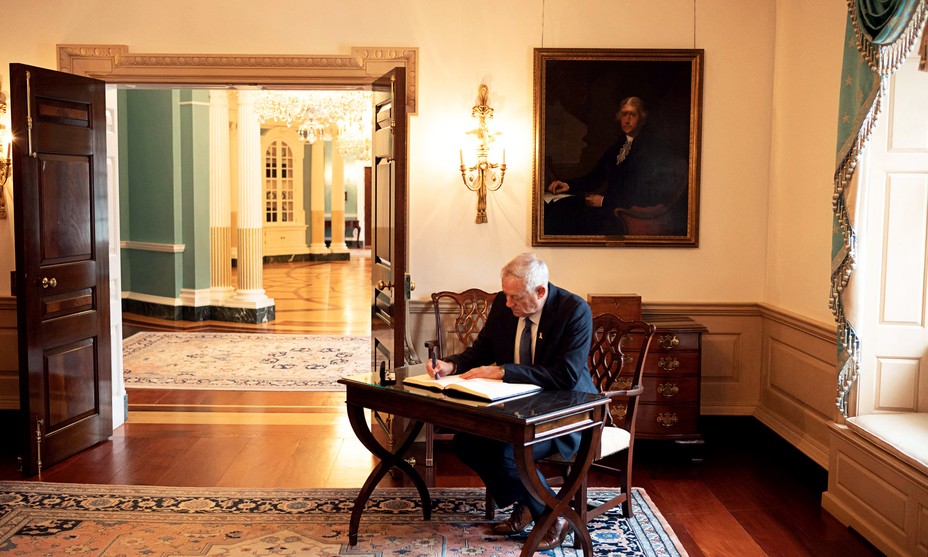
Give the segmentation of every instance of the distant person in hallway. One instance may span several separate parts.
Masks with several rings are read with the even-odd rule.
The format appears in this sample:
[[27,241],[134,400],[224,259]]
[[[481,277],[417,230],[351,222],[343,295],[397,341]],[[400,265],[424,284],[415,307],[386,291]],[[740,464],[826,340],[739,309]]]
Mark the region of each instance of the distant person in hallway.
[[[590,376],[588,361],[592,332],[591,308],[583,299],[550,283],[547,265],[533,253],[523,253],[506,264],[501,271],[502,290],[496,297],[485,325],[472,346],[461,353],[435,362],[427,361],[426,368],[430,376],[460,374],[466,378],[494,378],[507,382],[536,384],[546,389],[571,390],[592,393],[598,392]],[[492,527],[496,535],[514,535],[523,531],[545,511],[544,504],[530,496],[519,477],[511,444],[459,432],[453,439],[454,453],[481,477],[499,507],[514,506],[508,520]],[[567,460],[579,449],[581,434],[575,433],[534,445],[534,457],[536,461],[557,453]],[[561,545],[569,529],[566,519],[559,516],[538,547],[541,552]]]
[[590,173],[568,181],[554,180],[546,186],[544,224],[546,234],[617,235],[633,234],[639,231],[629,229],[629,222],[637,223],[637,219],[653,219],[674,211],[670,218],[664,218],[657,232],[663,234],[680,234],[686,232],[686,198],[687,182],[685,161],[674,160],[656,140],[643,131],[648,119],[648,112],[642,99],[633,96],[621,100],[616,118],[621,132],[616,143],[605,152]]

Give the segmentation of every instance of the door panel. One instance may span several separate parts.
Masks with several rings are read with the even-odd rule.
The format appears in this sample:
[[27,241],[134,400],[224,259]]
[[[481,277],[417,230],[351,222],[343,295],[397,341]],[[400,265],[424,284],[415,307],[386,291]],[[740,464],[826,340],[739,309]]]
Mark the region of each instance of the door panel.
[[111,344],[109,334],[108,248],[106,182],[105,103],[104,82],[19,64],[11,64],[11,116],[13,131],[14,199],[21,404],[23,473],[30,475],[112,435],[111,401]]
[[[408,291],[407,228],[406,128],[405,73],[404,68],[396,68],[373,83],[374,125],[372,145],[373,161],[371,202],[373,223],[372,262],[372,364],[374,371],[383,370],[387,373],[407,362],[405,353]],[[404,426],[401,420],[375,414],[374,420],[383,426],[389,444],[398,437]]]
[[372,333],[374,346],[374,368],[378,370],[382,362],[387,371],[405,364],[405,334],[408,293],[406,285],[408,280],[407,241],[406,127],[405,74],[404,68],[396,68],[373,84],[375,118],[372,147],[374,162],[372,191],[374,236],[372,248],[372,277],[373,305]]

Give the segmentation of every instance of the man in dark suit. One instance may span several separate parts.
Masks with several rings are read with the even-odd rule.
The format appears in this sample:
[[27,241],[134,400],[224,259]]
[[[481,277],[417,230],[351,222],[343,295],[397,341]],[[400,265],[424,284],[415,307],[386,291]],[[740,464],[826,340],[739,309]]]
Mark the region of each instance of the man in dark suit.
[[[491,378],[513,383],[532,383],[547,389],[572,390],[594,393],[598,392],[590,376],[588,361],[592,332],[591,308],[583,299],[548,282],[547,265],[531,252],[516,257],[503,268],[501,274],[502,290],[495,299],[486,323],[471,347],[461,353],[425,366],[430,375],[460,374],[465,378]],[[513,511],[509,519],[493,527],[494,534],[505,535],[519,534],[544,512],[546,506],[529,494],[520,479],[515,463],[512,444],[458,432],[453,441],[455,454],[482,478],[494,500],[501,508],[513,504]],[[535,461],[557,453],[566,459],[572,457],[579,448],[581,434],[577,433],[534,445]],[[538,546],[539,552],[559,546],[569,529],[565,518],[559,517]]]

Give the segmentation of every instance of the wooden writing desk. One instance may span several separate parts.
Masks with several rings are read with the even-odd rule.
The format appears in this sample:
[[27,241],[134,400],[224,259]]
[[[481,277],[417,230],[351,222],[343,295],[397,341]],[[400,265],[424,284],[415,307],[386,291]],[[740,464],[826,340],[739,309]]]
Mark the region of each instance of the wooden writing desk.
[[[368,477],[354,503],[349,528],[349,545],[356,545],[362,511],[378,483],[394,467],[406,473],[415,485],[420,496],[425,520],[430,520],[431,502],[427,486],[418,471],[402,458],[417,437],[425,422],[511,443],[517,448],[514,452],[521,480],[528,490],[547,505],[547,511],[536,523],[522,550],[521,556],[533,555],[538,544],[558,516],[563,516],[571,523],[585,555],[592,556],[592,542],[586,525],[569,503],[587,472],[600,437],[602,421],[609,399],[601,395],[566,391],[542,391],[532,395],[489,404],[454,397],[419,388],[403,386],[402,381],[407,376],[426,372],[422,364],[405,368],[396,368],[396,385],[380,386],[378,374],[364,374],[340,379],[339,383],[345,385],[348,418],[357,437],[380,461]],[[582,432],[582,442],[570,475],[556,496],[552,496],[541,483],[533,457],[532,444],[576,432]],[[367,409],[410,419],[410,424],[396,442],[392,452],[378,442],[364,417]]]

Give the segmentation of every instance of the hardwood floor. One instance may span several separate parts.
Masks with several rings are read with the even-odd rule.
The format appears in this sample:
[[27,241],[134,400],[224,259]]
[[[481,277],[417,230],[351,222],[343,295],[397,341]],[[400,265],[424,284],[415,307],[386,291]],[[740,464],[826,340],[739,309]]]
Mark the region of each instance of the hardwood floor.
[[[0,479],[113,484],[220,487],[332,487],[359,488],[376,461],[356,439],[345,416],[343,393],[247,392],[133,389],[129,390],[129,421],[116,430],[111,439],[43,471],[41,478],[23,478],[17,470],[11,443],[5,443],[0,460]],[[634,484],[645,489],[692,556],[822,556],[849,557],[881,554],[822,509],[819,502],[827,480],[826,472],[752,418],[740,417],[703,417],[700,425],[706,441],[702,464],[692,464],[686,451],[669,443],[639,441],[636,445]],[[264,273],[269,295],[277,300],[279,322],[248,328],[220,323],[181,324],[126,316],[126,334],[139,330],[262,330],[270,333],[323,332],[330,334],[363,334],[369,330],[368,259],[348,263],[314,264],[296,263],[267,266]],[[436,452],[437,466],[425,469],[421,445],[413,448],[413,455],[429,486],[480,486],[481,482],[439,443]],[[406,478],[387,476],[381,485],[407,486]],[[592,475],[591,485],[613,486],[608,477]]]
[[[276,263],[263,266],[263,283],[267,295],[274,299],[276,318],[270,322],[256,325],[215,321],[190,322],[165,320],[130,314],[123,314],[124,337],[141,330],[234,332],[263,332],[281,334],[317,334],[360,335],[369,334],[371,326],[370,316],[371,296],[370,280],[371,262],[369,250],[351,250],[351,260],[331,263],[310,262]],[[237,278],[233,268],[233,285]]]

